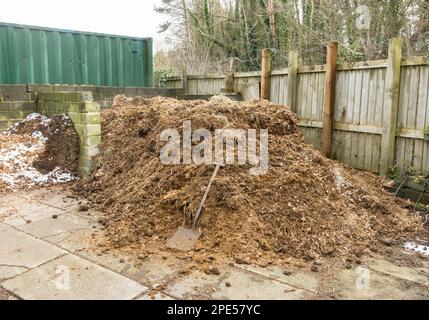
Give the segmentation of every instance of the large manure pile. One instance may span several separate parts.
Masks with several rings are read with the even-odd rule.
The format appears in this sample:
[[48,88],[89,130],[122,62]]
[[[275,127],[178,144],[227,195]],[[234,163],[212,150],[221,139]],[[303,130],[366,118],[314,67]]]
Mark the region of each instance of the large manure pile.
[[179,101],[167,98],[145,99],[141,98],[129,99],[118,95],[113,107],[102,114],[102,151],[97,160],[98,166],[93,175],[76,186],[76,190],[87,197],[104,214],[99,220],[105,225],[108,242],[105,247],[128,247],[139,248],[143,251],[155,246],[162,247],[167,239],[182,225],[189,225],[214,169],[214,165],[163,165],[159,155],[165,143],[159,140],[161,132],[170,127],[182,133],[183,121],[191,120],[193,130],[204,128],[211,130],[224,128],[269,130],[269,170],[265,175],[253,176],[249,174],[249,165],[227,165],[221,168],[208,197],[199,227],[203,234],[193,254],[232,259],[240,263],[273,264],[333,257],[348,259],[361,256],[383,244],[415,236],[422,231],[422,220],[406,208],[405,201],[397,199],[383,190],[384,180],[372,174],[357,171],[337,162],[325,158],[311,146],[305,143],[298,129],[295,115],[285,107],[264,101],[235,102],[218,96],[209,101]]

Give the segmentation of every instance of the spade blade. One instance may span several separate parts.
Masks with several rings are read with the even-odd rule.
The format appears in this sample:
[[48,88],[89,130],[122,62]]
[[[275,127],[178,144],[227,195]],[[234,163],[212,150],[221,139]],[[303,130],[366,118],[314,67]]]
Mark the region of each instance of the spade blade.
[[166,246],[169,248],[178,250],[183,251],[188,251],[192,249],[199,238],[201,237],[202,233],[196,230],[189,229],[182,227],[180,227],[172,237],[166,242]]

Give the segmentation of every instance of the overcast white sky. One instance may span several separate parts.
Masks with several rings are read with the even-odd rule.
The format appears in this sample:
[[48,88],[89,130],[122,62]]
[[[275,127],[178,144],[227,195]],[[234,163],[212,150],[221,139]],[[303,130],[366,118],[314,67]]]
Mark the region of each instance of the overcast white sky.
[[6,22],[75,30],[82,31],[116,34],[140,37],[150,37],[154,38],[155,48],[159,48],[165,45],[164,36],[157,33],[158,27],[161,22],[166,20],[166,17],[157,13],[153,9],[155,4],[159,4],[162,0],[121,0],[119,1],[99,0],[3,0],[0,9],[0,22]]

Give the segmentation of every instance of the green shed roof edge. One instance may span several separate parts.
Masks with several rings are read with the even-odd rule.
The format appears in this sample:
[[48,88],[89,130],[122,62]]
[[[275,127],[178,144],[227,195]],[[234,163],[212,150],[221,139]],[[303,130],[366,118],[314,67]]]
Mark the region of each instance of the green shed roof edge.
[[0,27],[2,26],[6,27],[19,28],[48,31],[55,32],[67,33],[78,34],[98,36],[107,37],[127,39],[134,40],[143,40],[153,42],[153,38],[151,37],[138,37],[119,35],[113,34],[101,33],[85,31],[81,31],[65,29],[54,28],[38,26],[19,24],[3,22],[0,21]]

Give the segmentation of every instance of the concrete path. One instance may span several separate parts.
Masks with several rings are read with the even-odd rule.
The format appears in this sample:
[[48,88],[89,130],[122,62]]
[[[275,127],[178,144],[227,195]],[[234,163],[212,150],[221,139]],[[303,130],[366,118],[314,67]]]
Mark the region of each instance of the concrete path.
[[65,197],[61,191],[42,189],[0,196],[0,299],[135,299],[142,300],[157,299],[161,300],[182,299],[279,299],[283,300],[300,299],[429,299],[429,261],[410,254],[417,261],[412,267],[391,263],[381,257],[367,260],[364,265],[352,270],[339,270],[327,285],[321,275],[307,270],[300,270],[290,273],[277,267],[261,268],[238,265],[226,265],[220,268],[221,275],[208,275],[199,271],[181,272],[184,261],[166,253],[161,256],[144,257],[136,264],[136,257],[128,256],[125,252],[100,254],[91,249],[90,241],[93,233],[103,228],[93,218],[78,211],[78,200]]

